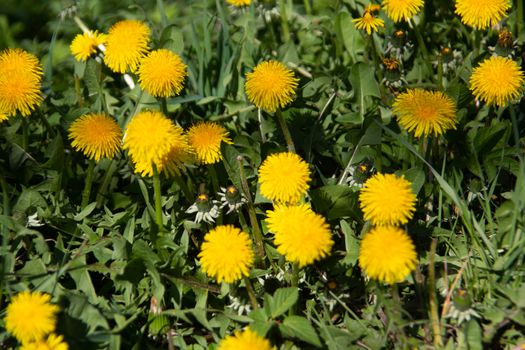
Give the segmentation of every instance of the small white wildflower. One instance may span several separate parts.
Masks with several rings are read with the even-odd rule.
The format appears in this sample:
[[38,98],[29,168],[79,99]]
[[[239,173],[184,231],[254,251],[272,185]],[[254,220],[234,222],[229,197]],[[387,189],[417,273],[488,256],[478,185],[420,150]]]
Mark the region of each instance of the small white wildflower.
[[226,214],[230,214],[232,211],[237,210],[243,205],[247,202],[245,196],[239,192],[235,186],[229,186],[226,188],[221,187],[221,191],[217,193],[219,194],[221,204],[220,207],[222,209],[228,207]]
[[195,220],[196,223],[203,221],[209,224],[214,224],[215,220],[219,215],[218,201],[214,200],[210,200],[209,196],[205,194],[200,194],[197,198],[195,203],[190,206],[186,211],[186,213],[196,213]]

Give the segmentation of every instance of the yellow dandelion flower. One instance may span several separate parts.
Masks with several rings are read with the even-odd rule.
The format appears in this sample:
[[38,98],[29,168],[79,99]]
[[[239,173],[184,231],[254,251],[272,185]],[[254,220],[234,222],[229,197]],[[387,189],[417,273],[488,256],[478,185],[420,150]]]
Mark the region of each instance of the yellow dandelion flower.
[[275,242],[278,252],[285,256],[286,260],[299,264],[300,268],[328,255],[333,244],[330,228],[322,216],[314,212],[305,203],[297,206],[276,205],[274,211],[268,211],[266,220],[269,231],[273,232],[275,236]]
[[310,171],[307,163],[295,153],[287,152],[283,152],[269,155],[259,168],[259,177],[260,191],[263,196],[273,201],[296,204],[309,188],[308,182],[310,181]]
[[227,4],[228,3],[234,6],[239,7],[249,6],[251,2],[251,0],[227,0]]
[[74,121],[69,128],[69,139],[71,139],[73,148],[84,153],[84,155],[90,159],[97,161],[104,157],[111,160],[119,150],[122,136],[120,127],[114,119],[104,114],[88,114],[82,116]]
[[461,18],[462,23],[477,29],[485,29],[493,26],[502,20],[506,12],[511,6],[510,2],[507,0],[457,0],[455,13],[459,15]]
[[409,132],[413,132],[416,137],[431,135],[438,136],[450,129],[454,129],[457,122],[456,115],[456,105],[453,99],[442,92],[438,91],[428,91],[420,89],[411,89],[397,96],[393,105],[393,112],[397,117],[399,124]]
[[67,343],[63,341],[63,336],[59,335],[51,334],[47,339],[43,339],[33,342],[23,344],[20,348],[20,350],[68,350],[69,348]]
[[135,167],[135,171],[143,176],[153,176],[153,166],[154,164],[159,172],[165,170],[172,169],[176,160],[172,156],[180,154],[180,149],[188,149],[187,140],[181,128],[177,126],[169,119],[161,113],[157,111],[143,111],[135,116],[129,123],[126,129],[123,142],[123,149],[126,149]]
[[213,229],[205,235],[204,240],[201,246],[201,251],[198,256],[199,257],[201,266],[207,275],[216,279],[218,283],[224,282],[229,283],[233,283],[248,275],[251,267],[254,261],[254,254],[250,237],[246,233],[231,225],[221,225]]
[[221,142],[232,143],[225,128],[213,122],[201,122],[189,128],[188,133],[187,133],[190,145],[194,151],[199,162],[205,164],[213,164],[221,160],[222,156],[220,148]]
[[164,162],[164,166],[162,169],[166,175],[179,174],[179,168],[185,163],[193,163],[195,160],[195,156],[194,151],[189,144],[188,138],[183,129],[179,126],[175,124],[177,142],[173,144],[165,158]]
[[125,73],[128,69],[132,72],[135,72],[139,65],[142,58],[146,55],[150,39],[150,29],[144,22],[136,20],[123,20],[113,25],[109,30],[106,40],[106,49],[104,57],[105,64],[113,71],[119,73]]
[[158,49],[149,53],[147,57],[143,59],[138,70],[139,82],[142,88],[151,95],[157,97],[168,97],[179,94],[183,87],[184,80],[187,75],[186,70],[187,67],[178,55],[166,49]]
[[406,224],[412,217],[415,210],[416,197],[411,187],[411,183],[402,177],[399,177],[393,174],[385,174],[377,173],[366,181],[359,195],[360,206],[364,214],[364,218],[371,221],[375,225],[389,225]]
[[415,268],[417,260],[417,256],[413,242],[408,235],[403,229],[392,226],[379,226],[371,229],[362,239],[359,252],[359,265],[366,275],[374,279],[391,284],[403,281]]
[[504,106],[512,100],[518,99],[522,90],[524,82],[524,74],[517,63],[509,58],[497,56],[493,56],[488,59],[484,60],[478,67],[473,70],[470,80],[470,88],[476,98],[485,102],[490,105]]
[[249,328],[246,328],[243,332],[239,331],[235,331],[234,335],[230,335],[221,340],[217,350],[276,350],[276,347],[272,346],[270,342],[266,339],[260,336]]
[[0,111],[8,117],[14,116],[17,111],[23,116],[29,116],[32,110],[39,106],[43,99],[41,95],[40,87],[42,75],[42,68],[38,59],[33,55],[21,49],[6,49],[0,53]]
[[59,310],[58,306],[50,303],[51,298],[50,295],[40,292],[23,291],[15,295],[7,307],[5,320],[5,327],[7,331],[13,335],[22,343],[26,343],[40,340],[55,330],[56,316]]
[[280,107],[282,108],[293,101],[298,83],[298,79],[294,77],[294,73],[281,63],[277,61],[271,60],[262,62],[255,67],[252,72],[248,73],[246,76],[245,88],[248,99],[259,108],[270,112],[274,112]]
[[97,31],[90,31],[90,32],[79,34],[74,38],[70,46],[70,50],[73,55],[77,61],[85,61],[91,56],[96,53],[98,45],[104,44],[107,36]]
[[389,18],[395,22],[406,21],[416,14],[420,11],[424,4],[424,0],[383,0],[383,7]]
[[373,31],[377,32],[380,27],[384,29],[384,22],[381,18],[377,18],[370,12],[366,10],[362,18],[353,19],[352,21],[355,25],[356,29],[365,30],[369,36]]

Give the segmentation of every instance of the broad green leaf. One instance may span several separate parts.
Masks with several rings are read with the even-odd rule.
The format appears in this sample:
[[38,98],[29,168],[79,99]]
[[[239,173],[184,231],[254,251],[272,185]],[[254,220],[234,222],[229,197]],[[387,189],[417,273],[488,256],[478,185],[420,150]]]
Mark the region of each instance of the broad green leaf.
[[277,317],[283,314],[293,306],[297,302],[298,296],[298,292],[297,288],[291,287],[287,288],[281,288],[276,291],[273,296],[271,300],[271,317],[275,319]]
[[279,328],[283,336],[291,338],[297,338],[308,343],[313,345],[317,347],[321,347],[321,343],[319,338],[314,328],[306,318],[299,316],[287,316],[279,326]]

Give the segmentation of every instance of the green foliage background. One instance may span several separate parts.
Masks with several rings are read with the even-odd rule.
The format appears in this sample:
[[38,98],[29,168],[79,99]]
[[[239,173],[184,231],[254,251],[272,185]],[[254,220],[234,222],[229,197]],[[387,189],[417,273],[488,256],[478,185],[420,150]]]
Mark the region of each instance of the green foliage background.
[[[374,58],[370,38],[355,28],[350,19],[360,17],[366,2],[350,0],[281,1],[260,1],[241,11],[221,1],[4,1],[0,10],[0,48],[21,47],[39,56],[44,67],[43,104],[30,118],[30,145],[26,151],[21,146],[21,120],[14,118],[0,126],[0,184],[2,189],[0,295],[2,311],[16,292],[29,289],[47,291],[61,307],[58,329],[73,349],[156,349],[160,348],[211,349],[226,335],[249,324],[281,349],[426,348],[470,349],[493,348],[513,349],[525,341],[524,227],[525,223],[524,101],[499,109],[476,104],[468,88],[470,73],[496,43],[497,30],[474,31],[461,24],[450,1],[427,1],[416,22],[429,53],[425,53],[412,30],[405,24],[396,25],[385,17],[386,28],[373,37],[382,56],[395,29],[405,29],[410,43],[403,50],[404,87],[388,87],[380,80],[384,73]],[[228,129],[235,144],[222,146],[224,161],[216,167],[221,186],[240,185],[239,154],[265,238],[268,267],[253,269],[251,277],[261,308],[240,314],[231,307],[233,296],[243,304],[249,304],[245,285],[217,285],[200,271],[196,257],[208,224],[195,224],[185,211],[195,199],[185,197],[174,179],[163,178],[164,225],[170,230],[153,244],[149,234],[156,229],[150,179],[135,175],[125,153],[113,161],[104,160],[96,166],[92,204],[79,208],[88,162],[72,149],[66,133],[71,122],[84,113],[108,110],[123,128],[138,110],[159,108],[157,101],[137,88],[130,90],[119,76],[91,60],[87,64],[75,62],[69,51],[69,43],[80,30],[72,19],[75,14],[92,29],[104,31],[123,17],[145,20],[152,30],[152,48],[167,47],[182,56],[190,71],[182,95],[168,100],[169,116],[185,127],[199,120],[218,121]],[[272,58],[287,64],[300,79],[297,99],[284,112],[299,154],[310,164],[313,176],[308,200],[330,223],[335,243],[330,257],[303,270],[299,290],[290,287],[290,268],[276,251],[264,225],[264,212],[272,206],[257,192],[257,168],[269,153],[286,148],[273,116],[265,114],[260,126],[256,109],[247,102],[244,91],[244,76],[260,61]],[[418,249],[419,265],[406,282],[392,288],[364,278],[357,264],[359,241],[371,225],[363,220],[357,201],[358,188],[347,183],[348,172],[363,162],[374,171],[394,172],[412,181],[418,197],[417,213],[407,228]],[[442,89],[458,102],[458,128],[426,144],[403,131],[390,114],[394,94],[408,87]],[[468,292],[478,316],[461,323],[442,315],[447,289],[455,281]],[[524,42],[523,1],[517,0],[504,23],[517,39],[516,58],[522,64]],[[207,167],[191,167],[182,178],[192,187],[204,183],[210,196],[216,196]],[[461,53],[455,67],[440,72],[440,50],[446,46]],[[16,348],[16,342],[3,329],[3,310],[0,322],[0,348]],[[437,335],[431,327],[431,312],[434,299],[440,321]],[[241,226],[237,214],[222,215],[218,221]],[[150,312],[152,296],[164,310],[159,316]],[[28,227],[28,217],[36,213],[43,226]],[[282,14],[286,14],[291,39],[287,39]]]

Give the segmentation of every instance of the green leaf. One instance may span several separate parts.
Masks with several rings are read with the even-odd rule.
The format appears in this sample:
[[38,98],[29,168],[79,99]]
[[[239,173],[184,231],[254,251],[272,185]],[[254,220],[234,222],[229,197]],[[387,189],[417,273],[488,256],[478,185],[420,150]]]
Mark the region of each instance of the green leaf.
[[287,316],[280,325],[279,328],[283,336],[291,338],[297,338],[308,343],[321,348],[320,340],[315,330],[307,319],[303,317],[299,316]]
[[271,306],[270,304],[271,312],[271,317],[275,319],[277,317],[283,314],[293,306],[297,302],[298,296],[298,292],[297,288],[291,287],[287,288],[281,288],[276,291],[271,299]]
[[228,174],[230,180],[237,189],[242,189],[240,178],[239,163],[236,158],[241,155],[234,146],[228,144],[223,142],[221,145],[221,152],[223,156],[223,163]]
[[354,65],[351,70],[350,76],[349,78],[357,100],[359,105],[359,111],[362,116],[364,116],[367,109],[367,106],[365,98],[368,96],[380,97],[379,86],[375,78],[374,73],[371,66],[361,62]]
[[351,190],[348,186],[342,185],[327,185],[311,191],[310,194],[315,210],[324,215],[330,220],[331,219],[345,217],[350,217],[355,219],[360,217],[360,213],[357,209],[358,193]]

